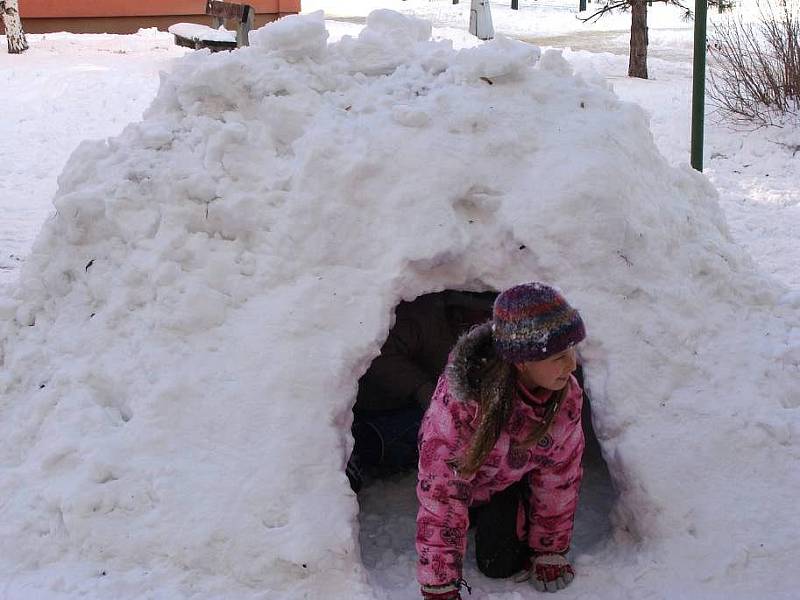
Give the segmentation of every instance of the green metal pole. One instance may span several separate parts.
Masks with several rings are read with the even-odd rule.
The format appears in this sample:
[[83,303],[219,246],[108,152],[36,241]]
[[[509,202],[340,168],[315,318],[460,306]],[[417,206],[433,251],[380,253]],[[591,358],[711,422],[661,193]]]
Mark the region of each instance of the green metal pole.
[[703,170],[704,112],[705,102],[705,81],[707,33],[707,0],[695,0],[695,26],[693,64],[692,122],[691,129],[691,166],[702,173]]

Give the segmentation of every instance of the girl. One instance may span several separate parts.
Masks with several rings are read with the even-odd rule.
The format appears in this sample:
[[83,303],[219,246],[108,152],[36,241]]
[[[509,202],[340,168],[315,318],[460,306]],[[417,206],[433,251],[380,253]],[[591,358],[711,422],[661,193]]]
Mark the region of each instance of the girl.
[[517,582],[530,578],[536,590],[553,592],[567,586],[575,576],[567,558],[582,472],[581,461],[584,445],[581,423],[582,391],[571,373],[576,367],[575,345],[586,337],[581,317],[555,289],[540,283],[528,283],[504,291],[495,301],[492,319],[461,337],[454,347],[421,425],[417,493],[420,506],[417,518],[418,577],[425,600],[461,600],[462,568],[469,522],[476,524],[476,556],[478,568],[488,577],[507,577],[518,573]]

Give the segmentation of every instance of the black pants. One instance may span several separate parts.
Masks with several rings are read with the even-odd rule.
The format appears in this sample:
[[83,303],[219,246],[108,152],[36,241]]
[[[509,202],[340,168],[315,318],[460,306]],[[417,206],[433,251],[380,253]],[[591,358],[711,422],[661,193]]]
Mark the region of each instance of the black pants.
[[470,520],[476,527],[475,542],[477,566],[481,573],[491,578],[506,578],[520,571],[525,565],[526,560],[530,554],[527,543],[519,540],[517,534],[517,516],[520,503],[528,504],[527,481],[523,480],[492,496],[488,503],[470,510]]
[[416,468],[418,461],[418,435],[424,411],[420,406],[414,404],[405,408],[382,411],[355,411],[352,432],[354,439],[354,451],[362,466],[380,467],[389,472]]

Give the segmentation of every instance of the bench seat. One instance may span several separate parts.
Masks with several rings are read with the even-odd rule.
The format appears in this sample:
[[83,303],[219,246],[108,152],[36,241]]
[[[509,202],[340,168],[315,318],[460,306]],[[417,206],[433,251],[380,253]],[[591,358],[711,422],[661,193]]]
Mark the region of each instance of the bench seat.
[[223,27],[219,29],[215,29],[209,26],[190,23],[178,23],[169,27],[168,31],[174,36],[176,44],[195,49],[209,48],[213,50],[218,49],[225,49],[226,50],[236,48],[236,32],[228,30]]
[[[205,12],[212,18],[212,27],[191,23],[178,23],[171,26],[167,30],[173,35],[177,45],[197,49],[207,48],[214,52],[224,50],[230,50],[240,47],[249,45],[248,36],[254,21],[254,11],[250,5],[225,2],[218,0],[207,0]],[[235,21],[238,25],[236,31],[232,31],[225,28],[226,21]]]

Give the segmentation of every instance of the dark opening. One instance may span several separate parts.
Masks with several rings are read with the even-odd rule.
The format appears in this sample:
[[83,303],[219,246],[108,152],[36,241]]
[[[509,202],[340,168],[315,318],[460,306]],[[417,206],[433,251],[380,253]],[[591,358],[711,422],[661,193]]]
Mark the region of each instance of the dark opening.
[[[359,383],[359,394],[354,411],[354,434],[358,461],[350,461],[348,473],[360,503],[360,538],[363,563],[370,572],[372,583],[392,597],[416,597],[416,553],[414,544],[416,529],[416,435],[426,402],[445,365],[451,348],[460,334],[490,318],[495,292],[476,293],[448,290],[422,296],[411,302],[402,302],[396,309],[396,321],[381,351]],[[590,400],[584,381],[584,370],[579,366],[576,376],[584,389],[583,426],[586,444],[583,460],[584,474],[573,536],[571,557],[591,553],[611,536],[609,515],[615,498],[609,473],[592,426]],[[464,563],[464,578],[484,593],[516,589],[511,579],[495,580],[482,577],[475,565],[473,535],[471,531]]]

